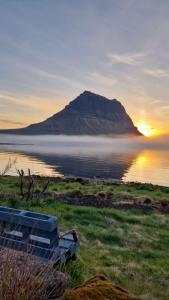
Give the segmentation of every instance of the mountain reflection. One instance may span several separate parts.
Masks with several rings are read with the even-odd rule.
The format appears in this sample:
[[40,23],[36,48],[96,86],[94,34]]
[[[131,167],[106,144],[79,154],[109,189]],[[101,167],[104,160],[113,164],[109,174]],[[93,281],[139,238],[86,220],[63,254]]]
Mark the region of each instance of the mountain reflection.
[[169,186],[169,139],[152,139],[148,140],[144,138],[139,139],[127,138],[84,137],[50,136],[14,136],[0,135],[0,173],[4,169],[9,159],[13,161],[17,159],[16,163],[9,172],[10,175],[17,175],[16,168],[26,170],[30,168],[32,173],[48,176],[78,176],[92,178],[96,176],[103,178],[109,178],[127,181],[151,182],[151,183]]
[[[77,176],[93,178],[94,176],[105,178],[113,178],[118,180],[122,179],[129,169],[136,158],[138,154],[128,153],[119,153],[121,154],[115,153],[105,155],[103,154],[93,156],[81,155],[64,155],[26,152],[26,153],[17,151],[13,152],[9,151],[7,152],[1,152],[1,157],[3,157],[3,161],[7,162],[9,158],[12,160],[16,159],[16,167],[24,168],[25,170],[32,167],[32,172],[40,174],[51,175]],[[13,169],[11,171],[13,175],[17,171]]]

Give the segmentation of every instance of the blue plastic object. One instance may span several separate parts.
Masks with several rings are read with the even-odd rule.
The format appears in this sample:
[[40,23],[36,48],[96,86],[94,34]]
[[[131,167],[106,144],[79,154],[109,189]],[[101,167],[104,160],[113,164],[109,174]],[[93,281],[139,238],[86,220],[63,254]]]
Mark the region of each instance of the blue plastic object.
[[79,242],[75,231],[71,231],[60,236],[58,228],[58,219],[57,217],[21,210],[4,207],[0,207],[0,246],[9,248],[29,253],[38,257],[45,260],[53,259],[56,262],[61,261],[59,262],[63,263],[69,259],[74,259],[76,256],[77,249],[79,246]]

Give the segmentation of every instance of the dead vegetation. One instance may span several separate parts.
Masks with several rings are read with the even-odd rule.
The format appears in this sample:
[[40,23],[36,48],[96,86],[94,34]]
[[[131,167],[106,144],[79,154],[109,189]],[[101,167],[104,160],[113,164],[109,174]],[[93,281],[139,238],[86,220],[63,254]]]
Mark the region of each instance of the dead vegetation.
[[66,288],[67,282],[67,278],[63,273],[55,271],[52,262],[47,263],[43,263],[34,258],[29,254],[7,249],[1,249],[0,254],[0,300],[42,300],[55,299],[58,297],[62,296]]
[[98,192],[96,195],[92,194],[85,194],[87,195],[82,194],[79,190],[75,191],[64,193],[53,192],[51,196],[55,199],[54,200],[59,202],[73,205],[88,206],[99,208],[104,208],[127,209],[134,209],[138,210],[147,211],[156,210],[162,212],[169,213],[169,202],[165,201],[160,201],[156,203],[155,204],[152,198],[147,196],[133,197],[130,195],[125,193],[117,194],[112,193],[103,191],[104,192]]
[[17,170],[19,177],[19,185],[20,195],[21,199],[26,201],[26,202],[33,199],[36,195],[36,199],[40,199],[40,198],[46,191],[49,185],[50,181],[49,179],[45,180],[45,178],[41,183],[41,188],[37,193],[36,189],[37,185],[36,177],[32,175],[31,176],[31,171],[29,168],[27,176],[22,168],[21,170]]
[[108,300],[106,299],[113,300],[139,300],[138,296],[137,298],[128,294],[128,292],[121,288],[110,282],[103,276],[94,276],[96,277],[92,278],[85,283],[81,286],[65,293],[65,300],[79,300],[83,299],[94,300]]

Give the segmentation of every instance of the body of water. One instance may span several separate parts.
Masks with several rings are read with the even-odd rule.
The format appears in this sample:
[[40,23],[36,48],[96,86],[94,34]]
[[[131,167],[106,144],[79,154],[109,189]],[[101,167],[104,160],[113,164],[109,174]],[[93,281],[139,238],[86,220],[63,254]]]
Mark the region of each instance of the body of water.
[[17,175],[17,169],[23,169],[26,171],[30,168],[32,173],[47,176],[79,176],[92,178],[96,176],[103,178],[109,178],[127,181],[134,181],[145,182],[167,186],[169,186],[169,148],[167,143],[156,141],[157,140],[150,141],[144,138],[139,139],[125,138],[83,137],[51,136],[22,136],[0,135],[0,172],[2,173],[8,161],[15,162],[8,172],[9,175]]

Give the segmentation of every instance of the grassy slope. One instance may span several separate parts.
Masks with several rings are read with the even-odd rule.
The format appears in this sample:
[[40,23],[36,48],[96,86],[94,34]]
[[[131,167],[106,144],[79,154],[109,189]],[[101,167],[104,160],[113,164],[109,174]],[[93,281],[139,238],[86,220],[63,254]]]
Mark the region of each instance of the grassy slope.
[[[79,207],[55,203],[52,199],[47,199],[38,204],[27,207],[18,201],[17,205],[21,207],[48,214],[57,215],[60,221],[60,228],[62,231],[74,228],[78,231],[80,237],[81,245],[79,252],[79,260],[75,263],[69,264],[66,268],[72,277],[71,286],[79,284],[84,280],[97,273],[103,273],[120,286],[127,289],[132,293],[140,295],[155,297],[152,299],[169,300],[169,216],[164,214],[153,212],[146,213],[131,211],[124,211],[109,209],[98,209],[87,207]],[[61,183],[51,183],[50,190],[62,191],[62,192],[79,188],[82,192],[96,193],[101,190],[113,189],[114,192],[121,193],[130,193],[134,195],[148,195],[159,201],[161,199],[168,200],[169,188],[154,187],[150,185],[113,185],[107,184],[100,186],[91,185],[89,186],[82,186],[76,183],[69,184]],[[6,177],[2,181],[2,190],[8,192],[16,192],[16,185],[19,179]],[[12,205],[11,200],[8,204],[1,200],[1,205]]]
[[154,213],[144,215],[140,213],[132,211],[121,211],[110,209],[99,209],[56,204],[50,202],[44,206],[31,208],[35,211],[40,211],[44,213],[59,215],[61,230],[66,230],[73,227],[78,231],[80,237],[81,245],[79,253],[80,256],[78,264],[75,268],[75,271],[71,270],[73,278],[73,285],[79,284],[84,280],[97,273],[103,273],[118,284],[127,289],[131,292],[140,295],[152,295],[158,299],[169,299],[169,293],[169,227],[168,223],[169,217],[165,215]]

